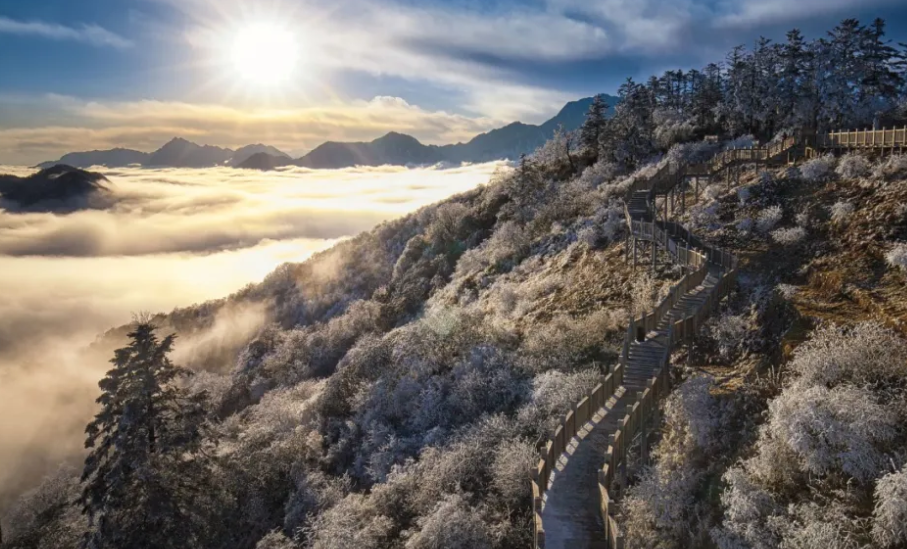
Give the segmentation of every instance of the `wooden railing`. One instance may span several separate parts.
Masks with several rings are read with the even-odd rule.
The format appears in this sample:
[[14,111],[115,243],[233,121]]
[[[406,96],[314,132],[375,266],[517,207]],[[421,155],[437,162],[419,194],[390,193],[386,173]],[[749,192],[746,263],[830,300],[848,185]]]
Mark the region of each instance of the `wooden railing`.
[[[691,339],[710,314],[730,291],[736,281],[738,261],[732,254],[713,247],[706,247],[701,252],[677,246],[677,262],[691,266],[700,265],[697,270],[685,276],[681,280],[652,312],[630,321],[618,368],[624,369],[628,363],[631,337],[635,337],[638,328],[647,333],[654,331],[664,318],[685,295],[703,283],[708,274],[710,266],[718,266],[722,275],[706,297],[705,302],[692,314],[671,323],[664,341],[664,350],[655,375],[648,380],[644,391],[639,394],[634,404],[619,424],[619,429],[609,437],[609,445],[602,468],[598,476],[602,520],[604,525],[609,546],[613,549],[623,549],[623,536],[615,519],[619,509],[613,497],[615,482],[621,491],[627,488],[628,449],[637,436],[640,442],[640,460],[648,461],[648,437],[656,422],[658,402],[670,392],[669,366],[671,353],[677,344]],[[659,231],[665,232],[656,223],[642,223],[654,226],[651,234],[658,238]]]
[[541,458],[536,469],[531,472],[532,495],[533,499],[534,535],[535,548],[544,549],[544,529],[542,519],[542,503],[551,475],[561,455],[565,452],[570,441],[577,433],[592,417],[617,391],[623,383],[624,368],[618,365],[613,372],[603,377],[587,396],[580,400],[575,409],[568,412],[561,424],[557,427],[553,436],[541,451]]
[[[613,517],[616,506],[609,495],[616,470],[625,472],[629,443],[651,427],[658,403],[669,391],[669,358],[675,344],[691,338],[718,301],[728,293],[736,277],[737,259],[730,253],[704,244],[687,229],[675,223],[657,221],[654,216],[655,196],[666,193],[682,182],[688,169],[667,163],[649,178],[641,178],[633,183],[627,191],[625,213],[630,230],[634,237],[652,241],[661,245],[676,262],[690,270],[651,312],[630,319],[617,366],[596,385],[565,417],[540,452],[540,460],[531,473],[534,527],[534,548],[545,548],[545,533],[542,515],[543,501],[554,469],[573,438],[583,427],[621,389],[629,359],[629,352],[638,327],[648,333],[655,330],[664,318],[685,295],[703,283],[711,269],[717,266],[722,276],[707,298],[704,306],[688,317],[677,320],[669,327],[665,349],[655,376],[648,381],[646,390],[640,393],[627,415],[619,421],[620,427],[610,438],[604,466],[598,475],[602,517],[606,535],[615,549],[622,546],[622,540]],[[634,193],[646,190],[646,210],[652,221],[632,217],[628,205]],[[738,149],[726,157],[739,159],[761,154],[741,151],[764,151],[764,158],[771,158],[772,154],[768,149]],[[785,145],[782,152],[793,145]]]
[[899,129],[862,130],[844,131],[835,131],[819,134],[816,139],[816,149],[840,149],[863,148],[871,149],[876,148],[880,149],[887,148],[902,148],[907,147],[907,127]]

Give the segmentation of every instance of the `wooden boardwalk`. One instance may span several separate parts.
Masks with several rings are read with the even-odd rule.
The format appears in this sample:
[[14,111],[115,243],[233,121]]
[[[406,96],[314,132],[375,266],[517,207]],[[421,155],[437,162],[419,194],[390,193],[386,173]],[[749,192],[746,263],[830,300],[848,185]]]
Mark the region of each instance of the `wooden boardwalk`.
[[570,442],[567,450],[558,461],[550,478],[542,509],[546,549],[603,549],[609,546],[601,510],[599,487],[596,481],[598,473],[605,464],[605,457],[622,420],[653,377],[657,376],[670,337],[668,332],[674,322],[690,317],[703,306],[718,284],[719,274],[716,267],[710,271],[703,283],[686,293],[665,315],[654,330],[646,334],[645,341],[633,341],[629,346],[628,358],[621,388]]
[[[649,438],[657,420],[659,402],[670,392],[669,356],[677,344],[692,337],[736,281],[737,260],[733,255],[708,245],[670,218],[678,204],[685,211],[687,181],[693,180],[698,190],[698,178],[726,177],[728,183],[746,166],[783,165],[797,157],[859,149],[891,154],[907,149],[907,128],[900,130],[833,132],[808,139],[791,138],[763,147],[721,151],[706,163],[678,167],[667,164],[649,178],[634,182],[626,195],[626,216],[631,235],[633,264],[637,264],[637,241],[649,242],[654,266],[657,248],[663,249],[671,260],[685,267],[687,273],[653,311],[631,318],[618,365],[569,413],[542,451],[539,465],[531,471],[534,513],[534,547],[538,549],[623,549],[623,536],[615,518],[619,496],[626,490],[630,459],[647,462]],[[656,206],[657,196],[664,196],[662,213]]]

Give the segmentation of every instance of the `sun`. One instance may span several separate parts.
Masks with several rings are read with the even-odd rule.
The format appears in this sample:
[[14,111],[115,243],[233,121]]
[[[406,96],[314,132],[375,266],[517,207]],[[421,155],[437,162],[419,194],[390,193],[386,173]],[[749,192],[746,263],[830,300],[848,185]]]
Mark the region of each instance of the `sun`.
[[235,74],[247,84],[266,89],[274,89],[286,84],[295,76],[300,60],[300,44],[296,36],[288,29],[276,24],[258,23],[238,29],[232,39],[230,58]]

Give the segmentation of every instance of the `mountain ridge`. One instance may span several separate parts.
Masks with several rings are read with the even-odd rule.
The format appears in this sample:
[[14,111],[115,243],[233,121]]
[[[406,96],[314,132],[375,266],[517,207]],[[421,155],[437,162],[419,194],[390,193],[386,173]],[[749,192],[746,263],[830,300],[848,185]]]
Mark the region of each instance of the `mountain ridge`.
[[[286,165],[292,165],[317,169],[334,169],[363,165],[421,165],[442,162],[481,162],[504,159],[513,159],[524,153],[530,153],[546,141],[560,125],[568,130],[574,130],[581,125],[593,98],[589,97],[566,103],[555,116],[540,125],[527,124],[518,121],[478,134],[468,141],[442,145],[426,145],[409,135],[393,131],[367,142],[326,141],[302,156],[295,159],[275,147],[258,143],[244,146],[235,150],[211,145],[201,145],[180,137],[175,137],[155,151],[147,152],[118,147],[113,149],[66,153],[59,160],[40,163],[36,167],[44,169],[63,164],[78,168],[87,168],[92,166],[121,167],[131,166],[200,168],[222,166],[251,169],[267,170]],[[612,114],[618,97],[603,95],[610,107],[608,113]]]

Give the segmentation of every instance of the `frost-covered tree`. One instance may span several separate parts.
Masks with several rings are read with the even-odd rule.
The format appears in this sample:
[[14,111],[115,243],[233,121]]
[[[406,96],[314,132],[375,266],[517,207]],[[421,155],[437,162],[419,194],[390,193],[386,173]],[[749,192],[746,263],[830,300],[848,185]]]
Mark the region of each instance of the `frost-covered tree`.
[[173,334],[158,340],[153,323],[140,320],[128,335],[131,341],[127,346],[116,350],[111,369],[99,383],[102,393],[97,401],[101,409],[86,429],[86,447],[90,449],[82,475],[83,489],[79,502],[90,521],[90,530],[84,537],[83,546],[92,549],[115,548],[159,549],[202,545],[212,525],[208,524],[204,499],[215,490],[206,482],[208,464],[203,449],[204,393],[191,395],[179,385],[179,378],[188,372],[172,363],[168,357],[175,339]]
[[609,106],[605,101],[603,95],[599,94],[593,97],[593,101],[590,106],[583,124],[580,130],[580,137],[579,139],[581,147],[587,151],[593,151],[597,154],[600,140],[606,131],[607,125],[607,120],[606,116]]

